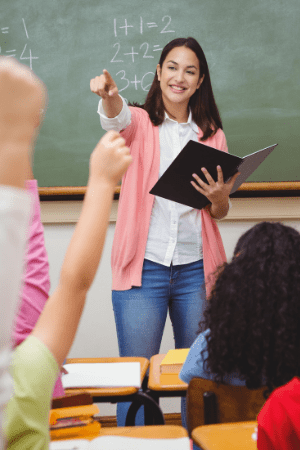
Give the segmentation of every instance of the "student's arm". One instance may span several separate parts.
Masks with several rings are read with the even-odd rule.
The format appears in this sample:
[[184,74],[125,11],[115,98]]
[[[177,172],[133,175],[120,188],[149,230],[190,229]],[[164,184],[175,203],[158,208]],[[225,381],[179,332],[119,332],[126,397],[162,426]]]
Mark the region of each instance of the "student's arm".
[[97,270],[103,248],[115,186],[131,162],[131,157],[123,139],[116,132],[110,131],[100,140],[90,159],[90,172],[88,185],[80,218],[67,251],[61,272],[59,284],[56,290],[49,298],[32,334],[43,342],[53,354],[60,366],[62,364],[72,344],[83,309],[87,293],[91,285]]
[[102,74],[96,77],[90,81],[90,88],[92,92],[98,94],[102,99],[102,105],[106,115],[109,118],[113,118],[117,116],[121,112],[123,104],[122,98],[119,95],[117,86],[115,82],[107,70],[104,69]]
[[0,173],[0,184],[13,187],[24,188],[25,181],[28,175],[27,169],[30,165],[31,153],[35,136],[42,116],[42,112],[45,107],[46,91],[42,83],[29,68],[12,59],[0,57],[0,152],[1,156]]

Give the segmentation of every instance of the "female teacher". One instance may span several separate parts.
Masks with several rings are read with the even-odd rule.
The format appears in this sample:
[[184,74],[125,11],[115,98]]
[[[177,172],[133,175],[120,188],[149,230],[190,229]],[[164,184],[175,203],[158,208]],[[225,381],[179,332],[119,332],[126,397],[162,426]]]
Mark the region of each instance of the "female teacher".
[[[149,359],[159,351],[168,310],[172,323],[176,348],[189,348],[195,339],[205,300],[204,285],[208,296],[213,281],[212,275],[218,265],[224,262],[226,258],[220,235],[214,219],[223,219],[229,210],[229,195],[237,174],[226,184],[223,180],[222,169],[218,167],[218,179],[215,183],[205,168],[201,168],[207,179],[207,184],[194,174],[193,186],[211,201],[210,206],[201,211],[149,194],[151,189],[189,140],[199,141],[223,151],[228,151],[219,113],[213,95],[207,62],[203,50],[194,38],[178,38],[167,44],[162,52],[153,82],[143,105],[128,106],[119,94],[117,85],[105,69],[102,75],[91,80],[90,85],[92,91],[101,97],[98,110],[102,127],[106,130],[112,129],[120,131],[130,149],[133,160],[122,181],[118,213],[112,252],[112,267],[113,287],[112,298],[119,346],[120,356],[142,356]],[[118,425],[124,425],[129,404],[120,403],[117,410]],[[143,420],[140,414],[137,423]]]

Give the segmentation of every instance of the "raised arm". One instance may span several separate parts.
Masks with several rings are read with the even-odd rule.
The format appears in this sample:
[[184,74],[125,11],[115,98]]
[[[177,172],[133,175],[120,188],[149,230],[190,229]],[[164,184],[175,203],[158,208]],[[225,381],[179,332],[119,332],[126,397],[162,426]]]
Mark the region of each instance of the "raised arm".
[[34,74],[29,68],[20,64],[14,60],[0,57],[0,151],[1,155],[0,174],[0,184],[15,187],[24,188],[26,178],[28,177],[27,169],[30,165],[28,161],[31,156],[34,140],[45,107],[46,91],[44,85]]
[[117,116],[121,112],[123,103],[122,99],[119,95],[117,86],[115,82],[108,71],[104,69],[102,74],[96,77],[90,81],[90,88],[92,92],[98,95],[102,98],[102,103],[105,113],[108,118],[113,118]]
[[60,366],[67,355],[72,344],[83,309],[87,293],[92,283],[98,267],[104,243],[115,186],[128,167],[132,159],[123,139],[115,131],[110,131],[101,139],[91,156],[89,181],[80,218],[67,251],[61,272],[59,284],[53,295],[49,298],[32,334],[42,341],[50,350],[56,359]]

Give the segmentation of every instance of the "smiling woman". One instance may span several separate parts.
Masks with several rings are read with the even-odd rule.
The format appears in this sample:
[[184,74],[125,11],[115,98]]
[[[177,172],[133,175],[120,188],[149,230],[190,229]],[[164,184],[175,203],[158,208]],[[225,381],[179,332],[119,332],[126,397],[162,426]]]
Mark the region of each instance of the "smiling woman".
[[[161,66],[157,64],[157,74],[162,94],[162,98],[164,105],[166,111],[170,117],[180,123],[185,123],[188,119],[188,105],[191,97],[200,87],[205,75],[200,74],[200,65],[196,54],[190,49],[186,47],[175,47],[169,52],[168,57]],[[180,108],[178,108],[178,104],[180,104]]]
[[[127,105],[118,92],[118,87],[106,69],[102,75],[91,80],[91,91],[102,97],[98,110],[102,127],[106,130],[113,129],[120,131],[130,149],[133,161],[122,181],[117,221],[112,252],[113,291],[112,296],[120,352],[120,356],[143,356],[149,359],[159,350],[168,310],[172,322],[176,348],[190,347],[195,338],[205,299],[204,290],[209,295],[212,277],[217,266],[225,261],[225,253],[219,232],[214,218],[223,218],[228,212],[228,196],[236,177],[226,184],[219,169],[217,183],[205,171],[208,184],[201,182],[193,185],[212,202],[206,210],[198,210],[149,194],[153,186],[190,139],[224,151],[228,150],[218,109],[214,100],[206,58],[198,42],[192,38],[178,38],[167,44],[162,52],[153,82],[143,105]],[[117,414],[118,424],[124,425],[128,404],[118,404]],[[140,424],[144,421],[141,414],[136,421]]]

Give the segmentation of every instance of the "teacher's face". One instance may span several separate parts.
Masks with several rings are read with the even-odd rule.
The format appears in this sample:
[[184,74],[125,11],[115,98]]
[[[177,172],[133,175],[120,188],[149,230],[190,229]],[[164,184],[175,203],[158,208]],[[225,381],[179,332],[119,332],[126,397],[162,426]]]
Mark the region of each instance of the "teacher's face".
[[175,103],[183,106],[187,108],[188,104],[190,98],[200,86],[205,76],[201,77],[198,58],[192,50],[184,46],[182,47],[175,47],[169,52],[161,67],[157,64],[157,72],[158,78],[162,92],[162,97],[165,105],[168,110],[168,106]]

